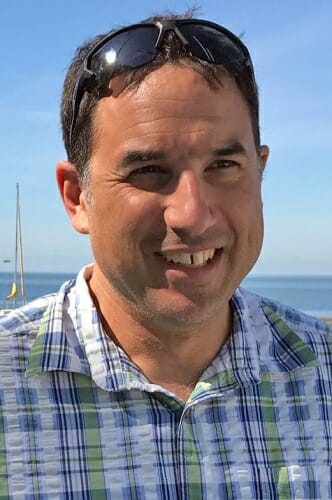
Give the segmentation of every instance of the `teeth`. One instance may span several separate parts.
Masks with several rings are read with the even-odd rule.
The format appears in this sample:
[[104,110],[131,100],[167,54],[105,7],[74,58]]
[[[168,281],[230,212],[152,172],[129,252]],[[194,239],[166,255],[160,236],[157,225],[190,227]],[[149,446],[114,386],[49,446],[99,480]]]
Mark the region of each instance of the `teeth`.
[[170,258],[166,256],[166,259],[175,263],[180,263],[190,265],[191,263],[191,255],[186,253],[187,254],[183,254],[177,253],[178,254],[173,254],[171,258]]
[[204,261],[209,260],[207,259],[212,259],[215,253],[215,249],[209,249],[211,250],[207,250],[203,252],[204,256]]
[[180,252],[178,253],[172,253],[168,254],[164,253],[163,256],[168,262],[185,265],[187,266],[200,267],[204,265],[213,258],[216,250],[215,249],[205,250],[206,251],[197,252],[193,254]]
[[192,255],[192,260],[194,265],[200,265],[204,263],[204,252],[199,252]]

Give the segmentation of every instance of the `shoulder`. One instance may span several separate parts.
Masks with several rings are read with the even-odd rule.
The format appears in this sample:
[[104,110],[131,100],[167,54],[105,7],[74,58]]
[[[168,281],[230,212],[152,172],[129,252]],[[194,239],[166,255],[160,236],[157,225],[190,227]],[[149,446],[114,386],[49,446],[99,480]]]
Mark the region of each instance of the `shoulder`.
[[76,280],[72,279],[63,283],[57,292],[42,296],[19,308],[13,310],[0,318],[0,340],[7,337],[16,338],[27,336],[33,338],[38,331],[42,320],[46,312],[55,304],[59,304],[56,314],[58,317],[62,312],[63,305],[70,290],[75,289]]
[[280,317],[284,321],[297,333],[302,336],[311,332],[317,335],[327,336],[332,335],[332,325],[316,317],[311,316],[289,306],[265,297],[259,297],[260,305],[267,316],[271,312],[272,312]]
[[273,337],[284,337],[292,338],[292,343],[296,343],[296,338],[301,340],[313,353],[325,363],[332,363],[332,324],[329,324],[318,318],[308,315],[303,312],[281,303],[262,296],[256,295],[241,288],[240,293],[247,305],[253,327],[259,329],[265,335],[269,335]]
[[51,294],[39,298],[21,307],[11,311],[0,319],[0,339],[6,337],[12,337],[25,335],[31,333],[35,330],[38,330],[41,318],[54,298],[56,294]]
[[41,297],[22,307],[14,310],[2,317],[0,321],[0,385],[8,385],[9,381],[11,386],[15,385],[16,377],[20,378],[27,368],[31,347],[38,334],[43,316],[54,299],[55,294]]
[[252,315],[254,316],[261,312],[267,317],[276,316],[286,323],[295,331],[299,334],[314,332],[320,335],[327,336],[332,335],[332,325],[316,317],[311,316],[301,311],[282,303],[263,296],[258,295],[248,291],[241,287],[240,291],[242,296],[246,302]]
[[0,320],[0,355],[2,360],[10,353],[11,349],[16,349],[17,345],[27,345],[32,343],[36,336],[40,327],[41,321],[45,313],[54,300],[56,295],[55,293],[39,298],[19,308],[15,309],[4,316]]

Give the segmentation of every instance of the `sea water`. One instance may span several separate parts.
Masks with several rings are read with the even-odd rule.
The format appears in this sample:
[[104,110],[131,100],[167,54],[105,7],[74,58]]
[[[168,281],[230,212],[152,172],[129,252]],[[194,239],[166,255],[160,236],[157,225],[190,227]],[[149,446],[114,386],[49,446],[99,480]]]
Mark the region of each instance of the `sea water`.
[[[332,317],[332,276],[249,276],[244,281],[242,285],[249,290],[253,292],[276,300],[318,317]],[[75,274],[47,273],[25,273],[25,280],[26,294],[28,301],[45,294],[56,292],[64,281],[74,278]],[[5,301],[5,297],[10,293],[13,278],[11,273],[0,273],[0,308],[9,307],[12,305],[12,301]],[[21,304],[18,300],[17,306]]]

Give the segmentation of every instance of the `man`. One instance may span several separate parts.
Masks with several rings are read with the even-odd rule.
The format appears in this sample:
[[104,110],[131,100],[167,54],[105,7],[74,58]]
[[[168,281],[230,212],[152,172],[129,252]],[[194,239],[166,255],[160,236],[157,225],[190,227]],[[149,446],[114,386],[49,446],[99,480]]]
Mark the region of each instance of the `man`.
[[325,324],[291,309],[249,293],[238,287],[260,255],[263,233],[261,180],[269,149],[260,144],[257,89],[249,51],[236,36],[216,24],[189,18],[157,17],[96,38],[78,50],[66,77],[62,103],[62,128],[68,159],[57,164],[57,180],[64,204],[75,230],[89,235],[95,262],[81,271],[75,281],[64,284],[58,294],[42,298],[2,320],[1,343],[2,368],[1,498],[118,499],[331,499],[331,348],[331,329]]

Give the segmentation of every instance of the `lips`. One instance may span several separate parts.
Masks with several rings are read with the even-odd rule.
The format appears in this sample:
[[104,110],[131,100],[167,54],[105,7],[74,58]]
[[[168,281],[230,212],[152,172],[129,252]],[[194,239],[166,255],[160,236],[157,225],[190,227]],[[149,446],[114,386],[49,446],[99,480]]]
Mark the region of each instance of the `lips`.
[[213,249],[209,249],[192,253],[184,252],[163,252],[160,254],[163,259],[170,263],[181,265],[187,267],[202,267],[209,263],[213,258],[217,250],[216,248],[211,248]]

